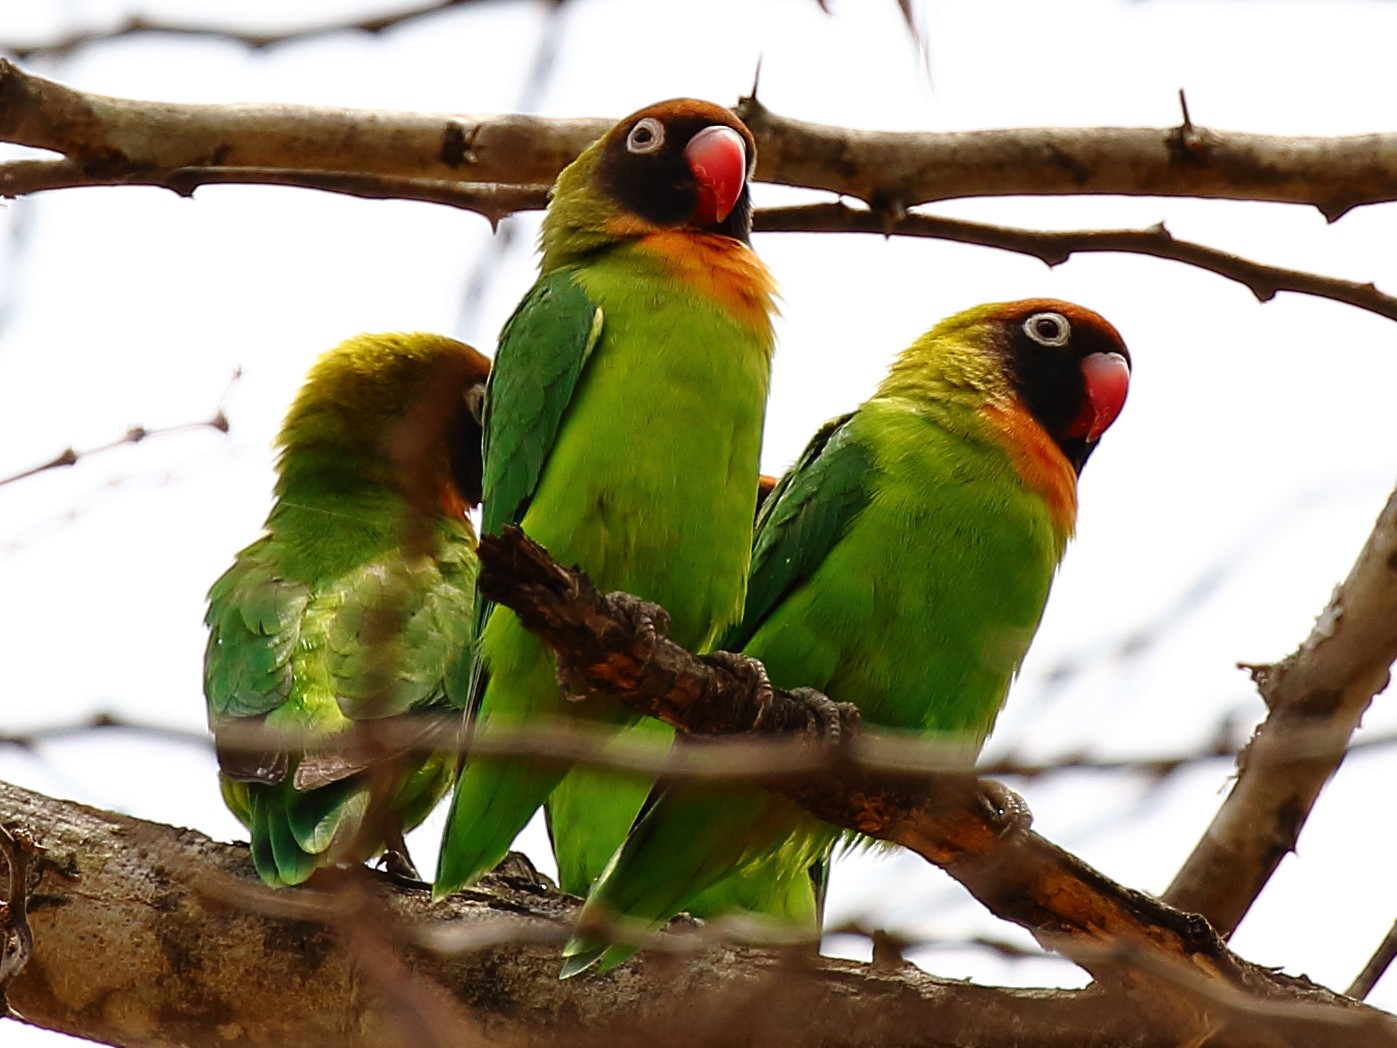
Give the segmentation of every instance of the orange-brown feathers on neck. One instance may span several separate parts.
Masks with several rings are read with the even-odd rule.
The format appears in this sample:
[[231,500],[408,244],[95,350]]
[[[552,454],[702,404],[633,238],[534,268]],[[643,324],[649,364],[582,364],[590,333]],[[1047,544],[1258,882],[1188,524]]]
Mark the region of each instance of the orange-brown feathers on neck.
[[1077,473],[1057,444],[1021,403],[989,403],[978,412],[1006,449],[1017,472],[1024,484],[1043,498],[1049,509],[1050,520],[1059,543],[1065,544],[1073,535],[1077,510]]
[[[767,267],[749,246],[728,236],[680,229],[660,229],[638,219],[621,217],[608,222],[608,230],[626,237],[640,235],[636,243],[640,250],[656,258],[685,285],[710,299],[753,331],[769,336],[772,316],[778,311],[774,301],[776,284]],[[644,232],[634,228],[637,224],[645,226]]]

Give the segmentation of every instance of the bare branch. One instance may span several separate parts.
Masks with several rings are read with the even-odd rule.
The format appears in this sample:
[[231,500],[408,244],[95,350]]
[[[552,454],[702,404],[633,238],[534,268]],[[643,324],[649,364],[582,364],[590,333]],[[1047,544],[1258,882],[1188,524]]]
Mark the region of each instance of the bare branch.
[[1380,944],[1359,975],[1345,992],[1347,996],[1360,1000],[1366,998],[1397,956],[1397,922],[1393,923]]
[[[1000,786],[963,774],[911,775],[867,772],[850,760],[847,767],[816,775],[772,775],[763,782],[827,821],[908,847],[951,874],[995,914],[1029,929],[1042,944],[1074,960],[1106,986],[1124,990],[1151,1021],[1195,1032],[1201,1016],[1224,1006],[1238,1022],[1237,997],[1316,992],[1313,987],[1247,964],[1228,951],[1205,921],[1116,884],[1028,829],[1028,813],[1021,800]],[[706,735],[745,731],[808,735],[823,722],[819,706],[799,694],[777,691],[764,709],[755,702],[755,685],[712,659],[699,659],[655,632],[633,597],[599,594],[582,572],[562,567],[516,529],[481,539],[481,592],[518,613],[521,623],[555,649],[561,678],[575,691],[580,687],[609,691],[637,710],[691,733]],[[836,754],[859,746],[855,719],[844,710],[833,748]],[[1251,1018],[1262,1023],[1266,1008]]]
[[67,448],[50,460],[8,476],[0,477],[0,486],[23,480],[46,471],[71,466],[84,459],[122,446],[140,443],[147,439],[207,428],[226,434],[229,430],[229,422],[220,406],[211,418],[201,421],[156,428],[147,428],[139,425],[131,427],[120,437],[103,444],[82,450]]
[[999,248],[1036,257],[1051,267],[1062,263],[1074,254],[1086,252],[1122,252],[1184,262],[1243,284],[1263,303],[1284,290],[1333,300],[1397,320],[1397,298],[1380,292],[1371,282],[1361,283],[1260,263],[1208,246],[1176,239],[1161,223],[1147,229],[1056,231],[1022,229],[912,213],[891,216],[834,203],[765,210],[756,215],[755,228],[762,231],[843,231],[926,237]]
[[[968,132],[880,132],[843,129],[782,118],[749,97],[737,107],[760,142],[758,178],[855,197],[894,216],[916,204],[963,197],[1110,194],[1268,201],[1314,205],[1331,220],[1361,204],[1397,200],[1397,133],[1342,137],[1290,137],[1186,128],[1038,128]],[[94,174],[125,175],[209,167],[357,173],[429,180],[530,185],[551,183],[558,171],[610,125],[608,120],[400,113],[291,105],[197,105],[134,101],[79,91],[24,71],[0,58],[0,140],[57,152]]]
[[[363,966],[361,944],[345,941],[324,909],[347,904],[314,889],[272,892],[255,882],[245,846],[218,844],[201,835],[47,798],[0,783],[0,811],[29,826],[48,853],[41,890],[30,903],[36,953],[11,993],[30,1022],[109,1043],[207,1043],[211,1032],[244,1048],[334,1044],[347,1048],[395,1048],[406,1043],[400,1006]],[[443,995],[462,1018],[451,1043],[514,1046],[566,1043],[570,1048],[628,1048],[641,1045],[860,1048],[896,1044],[934,1048],[1113,1048],[1123,1043],[1162,1048],[1178,1044],[1173,1032],[1144,1026],[1120,999],[1098,991],[999,990],[936,979],[908,966],[884,969],[846,962],[723,947],[687,957],[682,971],[663,956],[641,959],[604,978],[559,983],[557,935],[573,920],[577,901],[520,880],[496,877],[433,908],[427,891],[369,877],[375,936],[390,943],[478,927],[494,929],[478,951],[445,955],[417,946],[393,945],[399,972],[414,979],[420,992]],[[1310,1025],[1291,1042],[1298,1046],[1353,1044],[1350,1029]],[[229,882],[268,907],[218,897]],[[1209,1047],[1247,1044],[1247,1039],[1222,1035]],[[539,926],[555,929],[549,942],[534,942]]]
[[139,185],[167,189],[183,197],[192,197],[199,187],[218,184],[273,185],[323,190],[370,200],[398,199],[442,204],[479,213],[494,225],[509,215],[526,210],[542,210],[546,205],[549,186],[485,184],[332,171],[303,171],[280,168],[251,168],[190,167],[164,171],[137,171],[96,173],[80,164],[64,160],[32,160],[0,163],[0,197],[19,197],[49,190],[96,186]]
[[[1231,935],[1286,853],[1292,850],[1318,795],[1343,760],[1349,739],[1375,695],[1388,686],[1390,667],[1397,658],[1397,494],[1393,492],[1347,579],[1339,586],[1308,637],[1295,652],[1277,665],[1248,667],[1270,712],[1238,759],[1238,774],[1234,787],[1211,824],[1163,896],[1172,905],[1205,915],[1223,935]],[[1304,752],[1297,752],[1288,742],[1297,731],[1304,731],[1311,742]]]
[[399,12],[357,20],[323,23],[285,31],[260,33],[223,27],[167,22],[134,15],[107,29],[77,30],[59,38],[41,43],[26,45],[0,43],[0,49],[21,60],[36,58],[64,58],[85,47],[143,34],[233,41],[258,50],[346,31],[376,34],[454,8],[476,3],[480,0],[431,0]]
[[127,100],[83,92],[31,74],[0,58],[0,140],[56,152],[83,166],[89,173],[168,173],[183,168],[246,168],[341,173],[484,183],[551,184],[558,171],[610,125],[603,119],[560,120],[518,115],[477,117],[279,105],[191,105]]

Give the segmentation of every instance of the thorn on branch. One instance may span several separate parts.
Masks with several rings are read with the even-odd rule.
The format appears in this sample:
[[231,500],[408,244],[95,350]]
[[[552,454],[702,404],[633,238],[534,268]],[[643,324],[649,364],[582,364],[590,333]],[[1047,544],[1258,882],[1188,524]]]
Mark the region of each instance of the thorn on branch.
[[1178,92],[1179,102],[1182,114],[1182,123],[1169,133],[1166,144],[1172,161],[1200,166],[1208,160],[1209,147],[1204,134],[1192,122],[1184,89],[1180,88]]

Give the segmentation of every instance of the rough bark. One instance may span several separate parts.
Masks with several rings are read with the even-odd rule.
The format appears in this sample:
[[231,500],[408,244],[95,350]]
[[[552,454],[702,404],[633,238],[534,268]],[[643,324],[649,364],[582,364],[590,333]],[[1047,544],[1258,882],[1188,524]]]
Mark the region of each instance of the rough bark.
[[[1332,219],[1361,204],[1397,200],[1397,133],[1339,137],[1285,137],[1208,129],[1187,123],[1175,128],[1039,128],[960,132],[887,132],[838,128],[782,117],[749,97],[735,107],[758,138],[759,179],[853,196],[893,215],[916,204],[969,196],[1091,194],[1181,196],[1312,204]],[[3,167],[0,194],[15,195],[66,184],[139,182],[181,188],[207,169],[334,173],[458,183],[549,184],[558,171],[611,124],[608,119],[548,119],[518,115],[417,114],[288,105],[197,105],[128,100],[78,90],[40,77],[0,58],[0,140],[57,152],[77,168]]]
[[802,733],[832,753],[837,765],[814,773],[768,775],[760,781],[826,820],[909,848],[950,873],[995,914],[1029,929],[1042,943],[1075,961],[1113,991],[1119,991],[1152,1028],[1173,1029],[1181,1040],[1203,1035],[1226,1022],[1269,1033],[1272,1020],[1360,1022],[1374,1038],[1397,1036],[1397,1027],[1378,1012],[1360,1019],[1345,1000],[1315,985],[1250,964],[1228,951],[1204,918],[1174,909],[1143,893],[1124,888],[1028,829],[1027,806],[1008,790],[965,773],[889,771],[884,760],[861,760],[857,717],[849,706],[834,707],[822,696],[768,689],[755,674],[736,672],[725,660],[695,657],[657,632],[661,611],[626,594],[601,594],[581,570],[562,567],[515,527],[481,539],[481,592],[515,611],[524,626],[554,648],[561,680],[577,696],[596,689],[617,696],[638,712],[657,717],[692,735]]
[[1270,712],[1239,756],[1237,779],[1219,812],[1163,896],[1171,904],[1203,914],[1226,936],[1236,928],[1285,855],[1292,850],[1320,792],[1344,759],[1350,738],[1375,696],[1387,686],[1397,651],[1397,495],[1394,491],[1344,583],[1339,586],[1308,637],[1295,652],[1276,665],[1249,667]]
[[[1119,1001],[1097,992],[994,989],[938,980],[908,965],[872,966],[696,942],[694,954],[644,957],[605,977],[558,982],[558,948],[577,902],[525,877],[498,877],[433,909],[426,891],[370,874],[344,892],[299,890],[274,893],[257,885],[244,845],[220,844],[192,831],[150,823],[0,785],[0,809],[6,822],[27,827],[47,851],[43,880],[30,904],[35,954],[8,994],[16,1009],[36,1024],[116,1045],[336,1046],[356,1048],[430,1044],[739,1046],[1030,1045],[1056,1048],[1175,1043],[1162,1031],[1150,1031]],[[1335,1026],[1307,1044],[1334,1043]]]

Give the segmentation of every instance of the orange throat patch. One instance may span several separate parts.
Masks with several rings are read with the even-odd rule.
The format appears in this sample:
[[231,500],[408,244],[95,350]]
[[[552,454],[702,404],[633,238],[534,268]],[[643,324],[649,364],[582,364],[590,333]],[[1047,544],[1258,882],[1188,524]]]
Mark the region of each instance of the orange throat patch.
[[773,298],[776,290],[775,281],[762,261],[748,245],[727,236],[679,230],[659,230],[645,235],[637,242],[640,249],[656,257],[687,286],[713,301],[741,323],[766,338],[771,338],[771,318],[777,311]]
[[1058,540],[1064,545],[1074,532],[1077,509],[1077,494],[1076,473],[1057,445],[1022,405],[1014,404],[1008,406],[991,404],[980,409],[979,413],[1005,447],[1018,474],[1028,488],[1041,496],[1048,506],[1051,523]]

